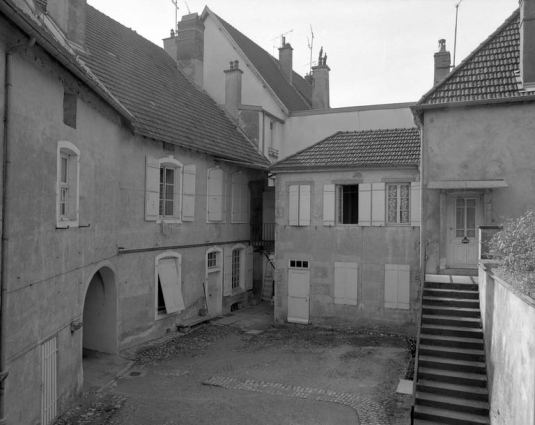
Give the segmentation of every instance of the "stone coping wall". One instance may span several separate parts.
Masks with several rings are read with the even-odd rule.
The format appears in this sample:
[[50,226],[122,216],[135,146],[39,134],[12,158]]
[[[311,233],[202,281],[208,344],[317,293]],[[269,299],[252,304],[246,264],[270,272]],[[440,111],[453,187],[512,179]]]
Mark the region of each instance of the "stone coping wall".
[[507,282],[494,274],[492,262],[482,261],[479,266],[479,281],[480,303],[485,342],[486,362],[490,403],[490,424],[535,424],[535,301],[519,292]]

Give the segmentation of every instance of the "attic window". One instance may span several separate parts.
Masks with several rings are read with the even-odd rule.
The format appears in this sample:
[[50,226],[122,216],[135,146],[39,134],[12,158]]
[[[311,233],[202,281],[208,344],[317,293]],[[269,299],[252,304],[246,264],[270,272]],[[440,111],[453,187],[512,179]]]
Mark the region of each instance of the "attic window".
[[64,91],[63,106],[63,123],[73,128],[76,128],[77,106],[77,95],[68,91]]

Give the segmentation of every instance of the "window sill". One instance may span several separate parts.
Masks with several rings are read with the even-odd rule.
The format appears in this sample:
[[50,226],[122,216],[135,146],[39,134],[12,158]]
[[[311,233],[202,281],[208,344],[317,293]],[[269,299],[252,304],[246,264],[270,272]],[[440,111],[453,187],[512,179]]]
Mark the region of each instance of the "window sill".
[[182,221],[179,219],[159,219],[155,221],[157,222],[155,223],[159,224],[163,223],[172,224],[182,224]]
[[56,223],[56,228],[59,229],[64,229],[75,228],[79,227],[79,222],[76,220],[69,221],[65,220],[61,220],[60,222],[59,219]]
[[231,296],[239,295],[246,292],[243,288],[239,287],[241,288],[236,288],[232,290],[232,292]]
[[156,321],[160,320],[180,314],[180,310],[179,312],[169,313],[162,313],[156,312],[156,316],[155,319]]

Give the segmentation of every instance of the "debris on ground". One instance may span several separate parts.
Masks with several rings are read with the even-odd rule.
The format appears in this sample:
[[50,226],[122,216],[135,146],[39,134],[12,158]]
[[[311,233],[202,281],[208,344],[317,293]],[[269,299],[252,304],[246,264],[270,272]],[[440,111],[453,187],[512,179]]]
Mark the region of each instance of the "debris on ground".
[[96,392],[90,392],[82,394],[56,421],[54,425],[102,425],[107,423],[117,410],[121,409],[127,398],[119,395],[115,395],[105,392],[98,391]]

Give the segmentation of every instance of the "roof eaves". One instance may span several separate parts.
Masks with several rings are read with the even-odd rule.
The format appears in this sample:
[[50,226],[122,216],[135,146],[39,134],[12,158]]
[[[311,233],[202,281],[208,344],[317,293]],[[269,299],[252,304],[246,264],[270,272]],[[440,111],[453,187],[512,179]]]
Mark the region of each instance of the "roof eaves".
[[419,166],[420,162],[411,162],[409,163],[388,163],[384,164],[362,163],[358,163],[339,166],[328,165],[318,166],[320,165],[298,166],[299,165],[291,166],[276,167],[272,166],[268,170],[274,174],[285,173],[323,172],[327,172],[344,170],[365,169],[405,168],[414,168]]
[[[509,17],[489,36],[458,65],[452,70],[441,80],[436,84],[427,92],[425,93],[417,103],[414,108],[417,109],[421,109],[418,107],[425,105],[425,103],[431,96],[434,93],[443,85],[460,71],[469,61],[484,48],[499,34],[515,19],[519,16],[519,8],[513,12],[511,16]],[[445,101],[444,105],[447,103]]]

